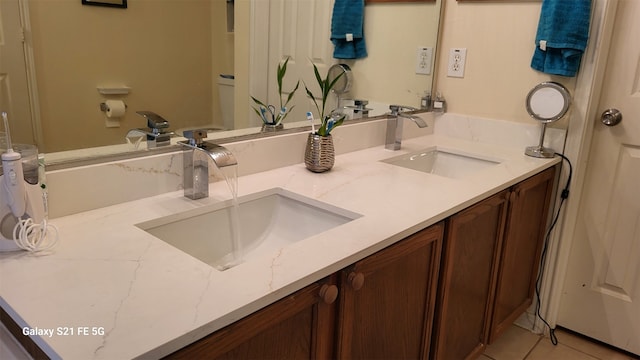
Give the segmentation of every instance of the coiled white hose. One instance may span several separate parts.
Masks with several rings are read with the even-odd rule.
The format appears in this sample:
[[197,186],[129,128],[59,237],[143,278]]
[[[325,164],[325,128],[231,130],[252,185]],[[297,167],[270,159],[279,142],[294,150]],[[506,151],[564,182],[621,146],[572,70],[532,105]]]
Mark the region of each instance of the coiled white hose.
[[37,252],[47,250],[52,248],[57,244],[59,239],[58,234],[58,230],[56,226],[48,223],[45,218],[41,223],[36,223],[30,218],[27,219],[19,219],[18,223],[14,226],[13,233],[13,237],[16,244],[19,248],[32,252]]

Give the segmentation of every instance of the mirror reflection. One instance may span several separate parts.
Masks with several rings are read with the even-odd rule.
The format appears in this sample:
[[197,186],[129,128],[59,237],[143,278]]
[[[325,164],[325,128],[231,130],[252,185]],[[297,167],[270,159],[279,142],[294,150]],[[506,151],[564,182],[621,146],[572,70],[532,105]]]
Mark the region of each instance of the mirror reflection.
[[[388,112],[388,104],[397,103],[418,107],[425,92],[431,90],[433,75],[433,59],[429,59],[428,74],[417,74],[419,48],[432,48],[434,58],[441,1],[366,4],[364,25],[368,57],[356,60],[332,59],[333,46],[329,40],[333,1],[319,0],[174,0],[129,2],[127,9],[82,6],[78,0],[22,0],[28,3],[36,90],[30,94],[30,101],[34,103],[31,127],[16,135],[18,142],[33,143],[46,153],[101,147],[118,144],[117,151],[132,151],[134,146],[126,145],[125,136],[130,129],[146,127],[146,120],[135,112],[152,111],[169,120],[171,131],[181,134],[182,130],[205,127],[214,131],[213,139],[261,131],[262,120],[253,111],[250,95],[277,105],[276,67],[285,59],[290,58],[283,88],[290,89],[299,80],[311,86],[315,83],[312,66],[317,65],[323,76],[332,64],[342,63],[350,67],[352,78],[351,90],[339,96],[343,100],[338,104],[336,94],[332,95],[333,107],[353,106],[355,100],[366,100],[371,116]],[[304,91],[298,90],[294,99],[296,111],[287,117],[284,127],[307,126],[304,113],[313,109]],[[109,101],[127,104],[123,115],[109,118],[99,105]]]

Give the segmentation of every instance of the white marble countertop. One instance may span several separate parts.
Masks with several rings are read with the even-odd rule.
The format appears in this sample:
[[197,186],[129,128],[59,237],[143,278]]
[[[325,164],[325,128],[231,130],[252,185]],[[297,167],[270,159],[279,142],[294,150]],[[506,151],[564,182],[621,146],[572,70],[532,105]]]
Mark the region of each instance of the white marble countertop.
[[[21,325],[30,329],[53,330],[53,335],[32,336],[37,344],[52,358],[75,359],[102,359],[157,358],[170,353],[360,259],[365,257],[478,201],[559,162],[559,158],[541,159],[524,156],[522,147],[504,147],[435,135],[431,135],[403,141],[403,150],[391,152],[380,146],[338,156],[333,170],[320,174],[311,173],[301,164],[239,177],[239,195],[279,187],[360,214],[360,218],[225,271],[221,272],[178,250],[138,228],[134,224],[231,198],[225,183],[210,184],[210,198],[196,201],[188,200],[178,191],[54,219],[54,223],[59,229],[61,241],[52,253],[46,254],[0,253],[0,305]],[[502,163],[462,179],[453,179],[419,172],[377,161],[434,145],[501,159]],[[73,334],[63,335],[65,328],[73,329]]]

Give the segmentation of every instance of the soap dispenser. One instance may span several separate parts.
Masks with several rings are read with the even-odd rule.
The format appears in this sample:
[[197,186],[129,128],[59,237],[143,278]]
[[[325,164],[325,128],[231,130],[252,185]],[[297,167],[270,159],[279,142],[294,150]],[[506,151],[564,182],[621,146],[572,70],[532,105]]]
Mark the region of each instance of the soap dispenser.
[[431,92],[427,90],[421,99],[420,109],[428,111],[432,111],[432,101]]
[[441,92],[438,91],[433,101],[433,111],[435,112],[442,113],[446,112],[446,101],[444,97],[442,96]]

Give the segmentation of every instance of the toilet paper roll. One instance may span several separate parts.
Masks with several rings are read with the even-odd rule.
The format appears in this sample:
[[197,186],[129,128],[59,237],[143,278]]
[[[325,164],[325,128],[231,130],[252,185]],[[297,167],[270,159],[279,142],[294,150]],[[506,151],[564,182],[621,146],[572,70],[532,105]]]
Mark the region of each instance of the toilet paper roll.
[[118,118],[124,116],[126,110],[126,106],[124,102],[121,100],[108,100],[105,102],[106,106],[106,111],[105,111],[107,118]]

